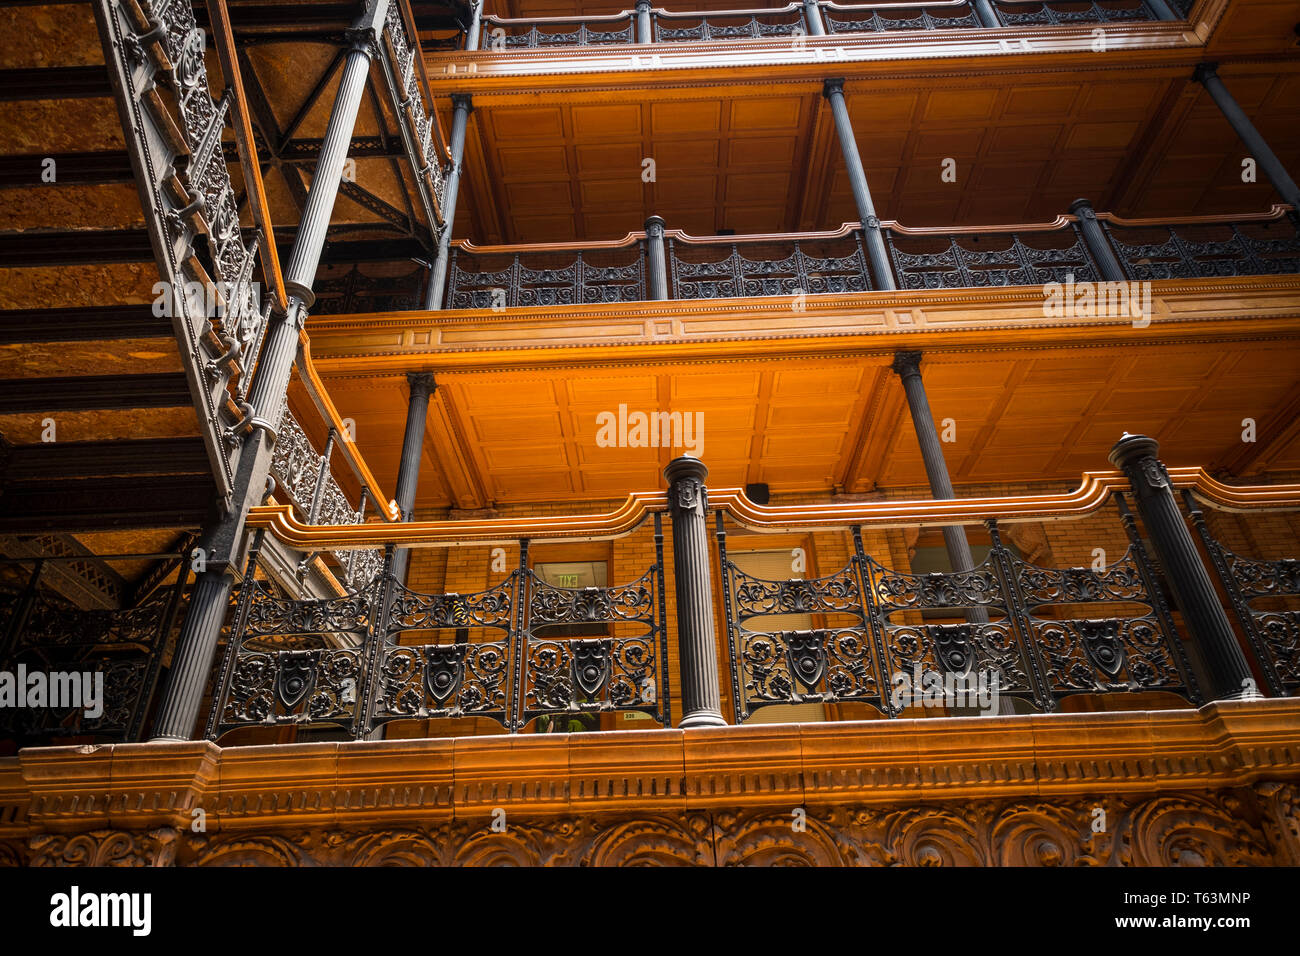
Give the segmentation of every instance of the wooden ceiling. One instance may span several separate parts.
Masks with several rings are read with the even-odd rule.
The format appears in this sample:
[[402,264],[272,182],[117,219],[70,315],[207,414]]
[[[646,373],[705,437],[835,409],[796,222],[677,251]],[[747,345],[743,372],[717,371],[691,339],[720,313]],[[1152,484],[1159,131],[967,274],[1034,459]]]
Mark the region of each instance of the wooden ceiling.
[[[842,358],[793,358],[681,364],[631,363],[623,367],[462,373],[440,370],[426,437],[417,505],[424,509],[577,499],[621,499],[628,491],[660,488],[662,468],[683,448],[601,447],[597,416],[626,405],[630,411],[699,413],[703,421],[701,455],[718,487],[764,482],[776,493],[867,492],[877,487],[924,489],[927,480],[902,391],[887,354]],[[997,348],[975,354],[927,353],[922,370],[936,421],[953,418],[956,439],[943,447],[958,486],[1033,480],[1074,482],[1084,470],[1105,470],[1107,450],[1126,431],[1157,437],[1166,463],[1248,469],[1257,462],[1277,471],[1300,469],[1300,445],[1294,424],[1300,409],[1300,342],[1241,341],[1130,347],[1050,348],[1031,352]],[[407,385],[399,376],[324,373],[340,413],[356,419],[358,444],[378,475],[396,474],[404,425]],[[1259,441],[1249,446],[1242,442],[1242,419],[1256,419]]]

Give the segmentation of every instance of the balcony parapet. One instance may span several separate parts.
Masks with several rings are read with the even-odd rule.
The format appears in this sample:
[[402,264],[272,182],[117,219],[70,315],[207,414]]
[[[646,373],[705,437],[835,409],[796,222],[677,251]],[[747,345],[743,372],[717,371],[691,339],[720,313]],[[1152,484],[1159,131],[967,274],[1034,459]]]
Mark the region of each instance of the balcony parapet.
[[[730,865],[793,862],[853,865],[927,864],[1294,865],[1299,859],[1300,768],[1293,745],[1300,728],[1300,701],[1285,700],[1215,703],[1199,710],[867,722],[458,740],[389,741],[222,748],[207,742],[29,749],[0,761],[0,864],[19,865],[367,865],[397,862],[454,865],[486,863]],[[807,830],[790,827],[794,808],[805,811]],[[204,812],[205,832],[196,832],[197,809]]]

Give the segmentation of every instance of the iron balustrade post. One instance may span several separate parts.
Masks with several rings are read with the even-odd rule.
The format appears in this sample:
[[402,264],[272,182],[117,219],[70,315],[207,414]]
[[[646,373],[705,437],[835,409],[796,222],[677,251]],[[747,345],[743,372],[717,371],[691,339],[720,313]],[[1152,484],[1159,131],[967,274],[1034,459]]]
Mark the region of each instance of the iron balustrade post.
[[996,10],[990,0],[972,0],[972,5],[981,26],[988,28],[996,28],[1002,26]]
[[372,59],[390,0],[368,0],[365,10],[348,33],[352,46],[346,58],[284,282],[290,299],[285,314],[274,317],[272,328],[268,331],[247,402],[244,434],[232,499],[227,503],[225,516],[207,529],[201,542],[209,568],[198,575],[153,728],[153,739],[189,740],[202,702],[201,694],[212,665],[232,586],[232,565],[237,559],[248,509],[265,499],[274,443],[275,419],[284,400],[306,314],[315,298],[312,289]]
[[668,290],[665,245],[665,220],[658,216],[651,216],[644,224],[647,243],[647,267],[649,300],[665,300],[669,299]]
[[649,44],[654,42],[651,9],[651,0],[637,0],[635,7],[636,32],[636,43],[641,44]]
[[1100,270],[1100,278],[1106,281],[1125,281],[1127,276],[1123,266],[1118,258],[1098,220],[1094,208],[1088,199],[1080,198],[1071,203],[1068,211],[1077,217],[1085,246]]
[[[956,497],[950,478],[942,448],[920,372],[921,353],[913,351],[895,353],[892,369],[901,378],[932,494],[935,499],[952,500]],[[945,547],[954,572],[973,571],[974,564],[968,541],[963,527],[955,525],[942,527]],[[966,619],[973,623],[988,623],[988,612],[982,608],[967,608]]]
[[454,107],[450,148],[452,155],[452,166],[446,180],[444,196],[444,221],[435,258],[430,270],[430,277],[425,293],[424,306],[426,310],[437,310],[442,308],[449,264],[450,250],[459,186],[463,165],[463,156],[469,115],[473,108],[471,95],[465,94],[453,94],[452,99]]
[[805,21],[810,35],[815,36],[826,36],[826,30],[819,9],[819,0],[803,0]]
[[[433,373],[407,373],[410,393],[395,496],[402,521],[412,521],[414,514],[414,506],[419,477],[430,398],[437,385]],[[402,548],[397,550],[393,566],[395,580],[401,584],[405,584],[410,557],[409,549]]]
[[1157,456],[1158,444],[1153,438],[1126,433],[1112,448],[1108,460],[1126,474],[1132,488],[1136,505],[1174,599],[1193,640],[1198,644],[1208,672],[1210,700],[1248,699],[1260,696],[1248,665],[1175,500],[1169,475]]
[[313,525],[317,523],[322,505],[324,491],[330,470],[330,463],[337,436],[335,428],[331,425],[328,434],[326,446],[322,455],[309,512],[308,523]]
[[466,29],[465,51],[477,51],[479,47],[481,30],[481,20],[483,8],[483,0],[471,0],[470,21]]
[[706,525],[708,508],[705,480],[709,471],[702,462],[690,456],[682,456],[672,460],[663,472],[669,484],[668,501],[671,518],[683,711],[680,727],[684,729],[727,725],[722,715],[714,624],[713,594]]
[[843,92],[844,78],[824,80],[823,94],[830,104],[842,153],[848,173],[877,287],[883,290],[893,290],[897,288],[890,266],[886,244],[871,196],[849,116]]
[[1248,117],[1238,104],[1217,74],[1217,63],[1206,62],[1198,65],[1193,74],[1193,79],[1204,87],[1271,182],[1283,201],[1300,211],[1300,189]]
[[1142,0],[1151,11],[1156,20],[1165,21],[1175,21],[1183,19],[1174,12],[1166,0]]

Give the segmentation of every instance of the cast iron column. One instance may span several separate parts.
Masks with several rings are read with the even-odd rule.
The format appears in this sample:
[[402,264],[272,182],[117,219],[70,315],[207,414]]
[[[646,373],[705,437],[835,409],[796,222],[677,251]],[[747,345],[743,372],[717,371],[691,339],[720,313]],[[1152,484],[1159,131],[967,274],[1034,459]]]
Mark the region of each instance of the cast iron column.
[[982,27],[991,28],[996,28],[1002,25],[990,0],[973,0],[973,6],[978,19]]
[[[402,522],[413,520],[414,505],[418,483],[430,397],[436,386],[434,375],[430,373],[406,373],[410,391],[407,416],[395,495]],[[405,585],[410,553],[408,548],[398,548],[394,556],[393,570],[397,581]]]
[[1168,473],[1157,457],[1158,443],[1152,438],[1126,433],[1112,448],[1108,459],[1124,472],[1132,487],[1138,510],[1177,606],[1192,637],[1199,647],[1207,669],[1212,700],[1241,699],[1259,696],[1251,672],[1174,497]]
[[869,190],[864,170],[852,128],[843,92],[844,78],[825,79],[823,94],[830,103],[839,141],[849,177],[875,279],[876,289],[893,290],[896,286],[890,267],[886,244]]
[[635,13],[636,23],[635,28],[636,42],[640,44],[648,44],[653,43],[653,36],[651,14],[651,0],[637,0],[635,7]]
[[683,729],[726,725],[721,708],[714,625],[713,595],[707,529],[707,492],[704,482],[708,472],[702,461],[683,455],[669,463],[663,472],[669,484],[668,501],[672,524],[672,541],[677,609],[678,639],[684,716],[679,725]]
[[447,178],[444,194],[444,222],[435,259],[431,269],[424,305],[426,310],[437,310],[442,308],[442,301],[445,288],[459,185],[463,164],[463,159],[468,117],[472,109],[472,97],[466,94],[452,94],[454,108],[450,148],[452,156],[452,166]]
[[1182,19],[1182,17],[1176,14],[1165,0],[1145,0],[1157,20],[1166,21],[1173,21]]
[[1069,212],[1077,217],[1085,245],[1100,270],[1100,279],[1107,281],[1125,281],[1127,277],[1121,264],[1109,242],[1105,233],[1097,219],[1095,211],[1089,200],[1080,198],[1074,201],[1069,208]]
[[805,21],[807,25],[809,34],[815,36],[827,35],[820,13],[817,0],[803,0]]
[[1202,63],[1195,68],[1193,79],[1203,85],[1263,171],[1272,183],[1284,202],[1300,211],[1300,189],[1217,75],[1217,63]]
[[384,22],[389,0],[371,0],[349,34],[352,46],[348,53],[285,278],[289,302],[286,315],[273,317],[249,396],[250,420],[256,426],[244,434],[235,491],[226,516],[207,529],[201,543],[209,569],[199,572],[152,729],[152,739],[190,740],[202,702],[202,693],[213,666],[220,630],[227,612],[233,572],[248,509],[265,499],[274,439],[267,429],[274,429],[297,351],[299,334],[314,296],[311,292],[377,38]]
[[647,246],[647,291],[650,300],[665,300],[669,298],[667,284],[665,244],[665,220],[658,216],[651,216],[644,224]]
[[[919,368],[921,352],[896,352],[892,367],[902,381],[933,497],[940,500],[955,500],[955,495]],[[974,564],[964,528],[960,526],[944,526],[942,531],[950,563],[955,572],[972,571]],[[983,608],[971,608],[966,611],[967,619],[973,623],[985,623],[990,619]]]
[[483,5],[482,0],[471,0],[471,19],[466,31],[465,51],[475,51],[479,49],[481,26],[481,20]]

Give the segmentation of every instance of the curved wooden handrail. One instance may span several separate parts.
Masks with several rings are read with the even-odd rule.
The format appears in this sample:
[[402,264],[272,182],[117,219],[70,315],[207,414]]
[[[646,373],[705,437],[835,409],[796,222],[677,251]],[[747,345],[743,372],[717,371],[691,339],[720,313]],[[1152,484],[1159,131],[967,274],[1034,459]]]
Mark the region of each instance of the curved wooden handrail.
[[[1120,471],[1086,472],[1076,490],[1055,494],[934,500],[889,500],[789,506],[758,505],[747,498],[741,488],[709,489],[710,505],[749,530],[766,533],[836,530],[854,526],[882,528],[976,525],[992,518],[1004,523],[1075,520],[1091,515],[1109,500],[1113,492],[1128,490],[1128,481]],[[667,493],[634,491],[615,511],[597,514],[447,521],[417,521],[387,525],[313,526],[297,521],[290,506],[280,505],[251,509],[248,526],[265,529],[289,546],[304,550],[334,550],[371,549],[391,544],[410,547],[440,547],[510,543],[521,539],[600,540],[631,534],[650,514],[667,510]],[[1173,487],[1190,489],[1198,500],[1227,511],[1300,510],[1300,484],[1261,486],[1227,486],[1198,467],[1169,468]]]
[[1097,213],[1097,218],[1122,227],[1142,227],[1180,225],[1207,225],[1252,222],[1276,221],[1282,218],[1293,208],[1288,204],[1274,204],[1267,213],[1229,214],[1222,214],[1210,216],[1192,216],[1128,219],[1120,217],[1112,213]]
[[299,360],[296,366],[301,381],[321,416],[334,430],[337,436],[336,445],[360,483],[369,491],[375,512],[386,521],[398,520],[389,511],[389,498],[382,491],[379,483],[370,470],[363,456],[349,438],[328,391],[313,364],[310,351],[310,338],[304,330],[299,332]]

